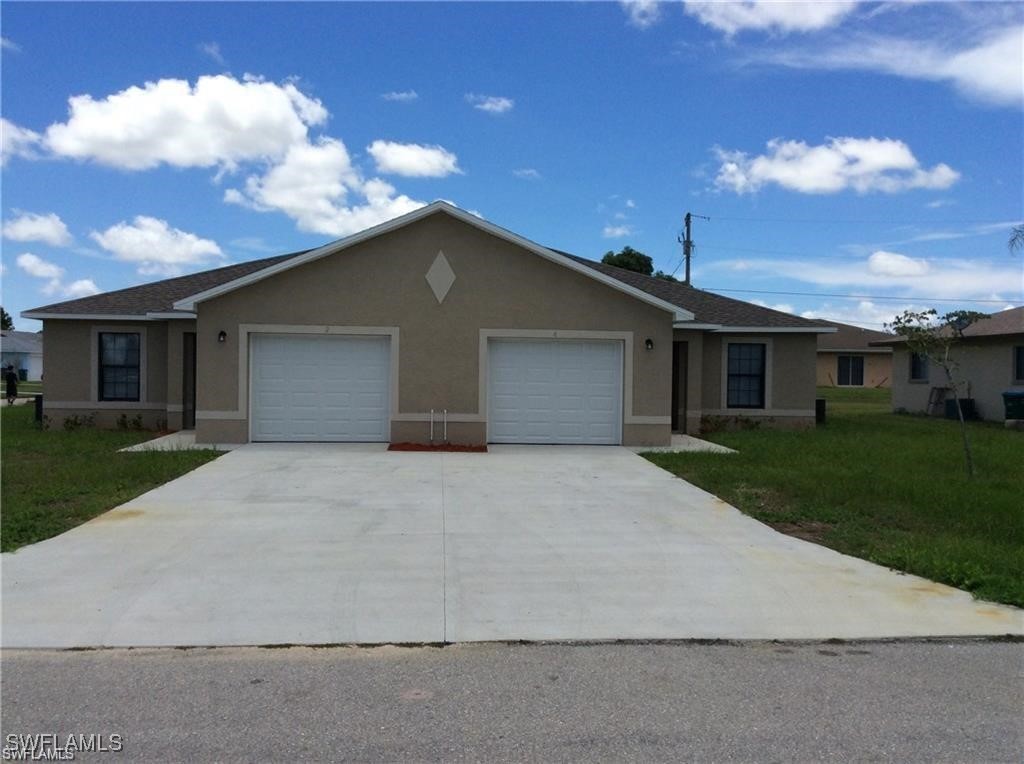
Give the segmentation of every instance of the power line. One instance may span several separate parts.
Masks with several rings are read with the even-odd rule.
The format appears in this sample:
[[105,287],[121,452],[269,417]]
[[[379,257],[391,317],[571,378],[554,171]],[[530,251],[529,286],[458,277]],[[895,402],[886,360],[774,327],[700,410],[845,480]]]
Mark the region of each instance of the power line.
[[891,296],[823,293],[740,289],[705,287],[704,291],[762,294],[814,297],[824,297],[844,299],[856,299],[933,302],[974,303],[999,304],[1004,305],[1014,300],[973,299],[967,298],[954,298]]
[[934,225],[941,226],[955,224],[992,223],[992,218],[974,219],[956,219],[948,218],[936,220],[927,220],[919,219],[915,220],[871,219],[806,218],[741,217],[733,217],[716,215],[714,219],[723,221],[748,222],[813,223],[883,224],[894,225]]

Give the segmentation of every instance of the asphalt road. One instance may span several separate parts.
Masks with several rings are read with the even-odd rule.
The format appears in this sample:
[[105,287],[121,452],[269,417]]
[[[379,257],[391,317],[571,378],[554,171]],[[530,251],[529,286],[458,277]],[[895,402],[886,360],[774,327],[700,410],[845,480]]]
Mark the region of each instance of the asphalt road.
[[920,643],[819,643],[526,645],[467,644],[443,648],[286,648],[144,649],[89,651],[4,651],[2,657],[2,734],[74,733],[124,736],[121,754],[78,755],[75,761],[403,761],[407,760],[552,761],[780,761],[1019,762],[1024,754],[1024,643],[951,641]]

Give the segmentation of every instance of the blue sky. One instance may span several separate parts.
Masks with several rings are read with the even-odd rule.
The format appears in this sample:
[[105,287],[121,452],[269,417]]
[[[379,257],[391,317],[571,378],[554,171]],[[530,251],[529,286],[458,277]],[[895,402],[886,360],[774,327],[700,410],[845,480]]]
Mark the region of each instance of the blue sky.
[[325,243],[441,197],[542,244],[594,258],[628,244],[653,256],[657,268],[674,272],[680,264],[679,234],[686,211],[711,217],[694,223],[694,285],[802,314],[836,318],[877,328],[904,308],[996,310],[1024,303],[1024,255],[1007,253],[1009,230],[1024,217],[1024,5],[992,3],[641,3],[2,4],[3,303],[21,329],[40,328],[18,312],[63,299]]

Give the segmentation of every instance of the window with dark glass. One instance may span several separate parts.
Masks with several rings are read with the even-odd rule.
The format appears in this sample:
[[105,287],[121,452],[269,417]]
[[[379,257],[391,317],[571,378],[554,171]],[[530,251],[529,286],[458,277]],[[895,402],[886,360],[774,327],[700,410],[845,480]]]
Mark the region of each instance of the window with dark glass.
[[728,345],[727,392],[727,407],[732,408],[765,408],[765,345],[761,343],[732,343]]
[[99,398],[103,401],[138,401],[140,397],[140,333],[124,333],[102,332],[99,335]]
[[922,354],[912,353],[910,357],[910,381],[927,381],[929,376],[929,366],[927,356]]
[[841,386],[863,386],[864,356],[838,356],[838,375],[837,384]]
[[1014,370],[1015,368],[1014,379],[1017,382],[1024,382],[1024,346],[1018,346],[1014,348]]

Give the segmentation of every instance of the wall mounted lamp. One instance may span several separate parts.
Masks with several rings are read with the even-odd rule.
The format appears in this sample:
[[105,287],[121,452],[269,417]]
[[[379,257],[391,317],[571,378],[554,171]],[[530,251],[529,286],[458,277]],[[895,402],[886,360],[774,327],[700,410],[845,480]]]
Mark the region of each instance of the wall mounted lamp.
[[227,335],[226,331],[222,330],[217,334],[217,339],[219,343],[223,343],[226,341]]
[[646,338],[645,342],[644,344],[647,351],[653,350],[654,344],[653,340],[650,338]]

